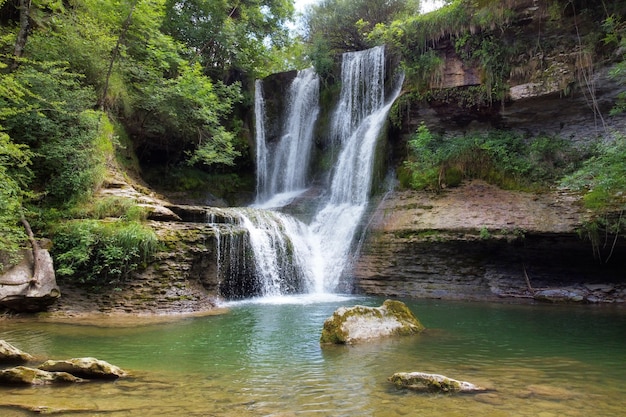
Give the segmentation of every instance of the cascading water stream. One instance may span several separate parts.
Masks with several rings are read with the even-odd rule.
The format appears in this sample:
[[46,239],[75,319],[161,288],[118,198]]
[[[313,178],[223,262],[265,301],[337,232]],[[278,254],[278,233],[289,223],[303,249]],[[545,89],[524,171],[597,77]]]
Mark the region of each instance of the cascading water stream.
[[335,292],[344,271],[351,260],[350,251],[357,230],[368,203],[371,186],[376,142],[392,104],[399,92],[403,80],[397,80],[397,90],[386,101],[384,88],[385,68],[384,46],[368,50],[344,54],[342,65],[342,87],[340,99],[331,121],[331,137],[340,149],[327,191],[309,225],[287,215],[270,209],[279,208],[287,204],[306,187],[314,127],[319,111],[319,79],[312,69],[300,71],[289,89],[286,115],[282,133],[277,143],[267,143],[265,107],[261,80],[256,83],[255,102],[257,153],[257,198],[252,208],[237,209],[239,222],[248,232],[259,288],[255,295],[270,296],[305,292],[321,294]]
[[290,86],[285,107],[287,111],[285,120],[281,135],[277,143],[267,144],[265,134],[265,104],[263,96],[261,80],[256,82],[255,101],[257,156],[257,194],[255,206],[262,208],[279,207],[289,202],[289,198],[304,190],[309,167],[310,154],[313,142],[313,129],[319,113],[319,78],[312,68],[300,71]]

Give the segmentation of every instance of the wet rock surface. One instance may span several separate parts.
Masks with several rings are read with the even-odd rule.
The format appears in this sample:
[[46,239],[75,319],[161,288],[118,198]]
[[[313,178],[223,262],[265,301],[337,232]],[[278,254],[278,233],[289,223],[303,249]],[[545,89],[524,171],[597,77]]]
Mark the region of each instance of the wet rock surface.
[[0,364],[7,363],[22,363],[30,361],[34,359],[33,356],[17,348],[4,340],[0,340]]
[[18,366],[13,368],[2,370],[0,370],[0,383],[7,385],[47,385],[55,383],[72,383],[81,382],[84,380],[66,372],[53,372],[22,366]]
[[50,372],[62,372],[71,374],[75,376],[87,379],[115,379],[129,375],[120,368],[105,361],[90,357],[84,358],[75,358],[64,360],[49,360],[38,366],[38,369]]
[[386,300],[381,307],[369,307],[363,306],[341,307],[334,312],[332,316],[325,321],[320,340],[321,344],[350,344],[395,335],[403,336],[416,334],[424,330],[424,327],[403,302],[391,300]]
[[456,393],[475,393],[488,391],[488,389],[469,382],[457,380],[443,375],[420,372],[397,372],[387,379],[399,389],[409,389],[414,391],[431,392]]

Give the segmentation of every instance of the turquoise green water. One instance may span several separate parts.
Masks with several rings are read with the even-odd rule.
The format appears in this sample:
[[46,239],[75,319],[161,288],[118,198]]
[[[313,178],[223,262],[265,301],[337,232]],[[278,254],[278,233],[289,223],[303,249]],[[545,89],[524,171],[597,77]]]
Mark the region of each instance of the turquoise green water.
[[[381,298],[347,298],[326,302],[309,302],[298,298],[278,304],[246,303],[233,305],[225,315],[183,319],[161,324],[116,327],[111,321],[100,326],[0,320],[0,337],[42,359],[94,356],[131,371],[132,377],[111,383],[91,383],[68,386],[21,388],[0,387],[0,416],[30,415],[17,406],[47,406],[80,416],[97,415],[126,416],[353,416],[626,416],[626,308],[587,306],[515,305],[432,301],[406,301],[428,330],[417,337],[388,339],[359,345],[320,347],[318,340],[323,322],[340,305],[381,305]],[[493,392],[477,395],[443,395],[398,391],[386,380],[392,373],[406,371],[432,372],[494,388]]]

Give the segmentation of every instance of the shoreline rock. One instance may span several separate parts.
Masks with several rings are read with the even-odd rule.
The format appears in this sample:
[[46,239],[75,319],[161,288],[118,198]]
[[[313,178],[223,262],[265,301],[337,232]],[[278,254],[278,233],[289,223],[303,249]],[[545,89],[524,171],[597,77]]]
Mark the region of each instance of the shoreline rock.
[[23,363],[28,362],[34,360],[33,356],[17,348],[4,340],[0,340],[0,364],[5,363]]

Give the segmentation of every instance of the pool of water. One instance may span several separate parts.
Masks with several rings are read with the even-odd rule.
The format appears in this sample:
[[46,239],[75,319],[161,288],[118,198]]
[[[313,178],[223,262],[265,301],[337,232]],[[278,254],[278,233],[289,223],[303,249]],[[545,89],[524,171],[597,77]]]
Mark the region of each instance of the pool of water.
[[[428,330],[416,337],[394,338],[351,346],[320,346],[319,338],[323,322],[337,307],[357,304],[379,306],[382,298],[337,297],[324,300],[295,297],[269,301],[232,304],[224,315],[181,319],[163,323],[116,327],[112,321],[97,326],[22,320],[0,320],[0,338],[40,358],[99,357],[130,371],[132,376],[115,382],[21,388],[0,387],[0,416],[30,415],[18,406],[43,406],[80,416],[105,415],[114,416],[408,416],[611,416],[626,415],[626,309],[618,307],[490,304],[425,300],[405,301]],[[404,371],[435,372],[495,389],[490,393],[475,395],[425,394],[398,390],[386,380],[391,374]]]

